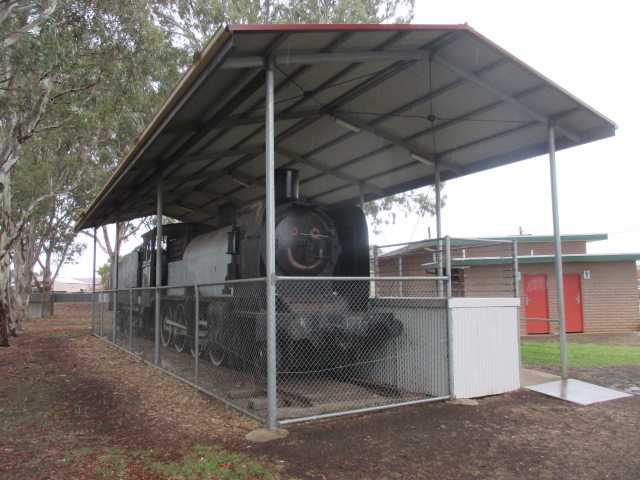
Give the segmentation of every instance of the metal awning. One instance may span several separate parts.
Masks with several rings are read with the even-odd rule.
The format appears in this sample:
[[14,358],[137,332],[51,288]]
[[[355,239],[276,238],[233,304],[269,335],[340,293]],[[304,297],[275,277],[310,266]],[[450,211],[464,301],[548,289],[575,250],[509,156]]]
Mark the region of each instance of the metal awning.
[[275,164],[300,169],[300,195],[329,209],[371,200],[434,183],[434,162],[440,163],[442,181],[547,153],[549,149],[549,125],[553,123],[558,151],[615,135],[615,124],[466,25],[233,25],[219,30],[201,53],[79,221],[77,230],[155,214],[158,184],[163,178],[164,214],[185,222],[216,224],[218,207],[230,201],[238,205],[265,195],[265,59],[271,57],[275,60]]

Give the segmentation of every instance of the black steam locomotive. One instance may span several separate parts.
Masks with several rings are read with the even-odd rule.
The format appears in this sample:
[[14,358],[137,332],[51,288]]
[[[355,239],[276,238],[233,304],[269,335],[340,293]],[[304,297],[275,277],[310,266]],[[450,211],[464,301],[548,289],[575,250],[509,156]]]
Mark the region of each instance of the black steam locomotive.
[[[277,367],[279,372],[299,372],[346,366],[354,357],[401,333],[403,325],[390,313],[377,313],[369,310],[369,281],[344,280],[344,277],[369,277],[369,252],[367,224],[363,211],[355,206],[328,212],[298,199],[298,171],[289,169],[276,170],[275,254],[276,274],[280,277],[306,277],[306,279],[279,280],[276,284]],[[161,341],[165,347],[173,344],[178,352],[190,347],[193,355],[203,353],[215,364],[244,368],[249,365],[264,371],[266,363],[266,284],[262,281],[224,283],[230,280],[247,280],[265,278],[265,223],[266,203],[263,197],[239,207],[229,204],[219,207],[218,228],[194,224],[169,224],[162,227],[162,285],[170,288],[163,289],[161,305]],[[119,267],[119,288],[154,287],[156,282],[156,229],[143,235],[144,243],[123,259]],[[133,315],[135,327],[148,333],[154,330],[155,292],[141,289],[133,312],[129,312],[126,302],[118,306],[117,319]],[[198,308],[192,285],[199,285]],[[199,352],[194,348],[197,331]],[[197,325],[194,319],[196,310],[200,313]]]

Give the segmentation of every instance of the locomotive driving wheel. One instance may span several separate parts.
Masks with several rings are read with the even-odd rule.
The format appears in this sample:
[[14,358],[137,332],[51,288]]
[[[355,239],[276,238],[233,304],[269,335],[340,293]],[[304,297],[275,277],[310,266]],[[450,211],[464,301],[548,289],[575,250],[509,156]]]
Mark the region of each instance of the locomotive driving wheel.
[[211,305],[207,312],[207,314],[210,320],[209,327],[209,331],[207,337],[207,347],[209,358],[212,364],[219,367],[224,361],[226,356],[225,347],[225,330],[224,321],[222,313],[222,306],[216,305]]
[[161,326],[160,333],[162,345],[166,347],[170,344],[173,334],[173,328],[170,323],[172,319],[172,310],[170,304],[165,304],[162,309],[161,316]]
[[183,352],[185,348],[187,341],[187,329],[186,320],[185,309],[184,305],[180,304],[175,308],[175,322],[184,327],[176,327],[174,334],[174,343],[175,349],[179,352]]

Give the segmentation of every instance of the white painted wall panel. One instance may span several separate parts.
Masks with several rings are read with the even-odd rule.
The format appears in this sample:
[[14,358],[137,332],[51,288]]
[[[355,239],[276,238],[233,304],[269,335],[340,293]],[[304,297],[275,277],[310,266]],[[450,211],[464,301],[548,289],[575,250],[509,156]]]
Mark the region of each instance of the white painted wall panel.
[[519,299],[508,299],[492,298],[486,299],[468,298],[450,299],[449,305],[452,331],[453,395],[458,398],[470,398],[503,393],[520,388],[520,359],[518,329],[518,313]]

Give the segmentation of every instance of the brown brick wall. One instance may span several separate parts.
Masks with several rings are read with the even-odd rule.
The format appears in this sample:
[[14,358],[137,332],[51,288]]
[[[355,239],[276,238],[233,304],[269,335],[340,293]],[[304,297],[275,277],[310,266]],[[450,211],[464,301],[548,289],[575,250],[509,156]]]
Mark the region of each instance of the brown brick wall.
[[[568,274],[580,274],[583,314],[585,333],[619,332],[640,331],[640,320],[638,291],[634,282],[636,266],[634,261],[613,261],[611,262],[572,262],[563,264],[563,273]],[[547,274],[547,279],[549,311],[550,318],[557,318],[557,303],[555,275],[555,267],[553,263],[543,264],[520,264],[520,275],[531,274]],[[521,296],[520,316],[524,319],[524,300]],[[591,275],[589,281],[583,278],[583,270],[589,270]],[[558,333],[557,323],[551,323],[551,333]],[[519,290],[523,293],[523,285],[521,280]],[[521,327],[524,334],[524,321]]]
[[[610,262],[568,262],[563,264],[564,273],[579,274],[582,293],[582,309],[585,333],[618,332],[640,331],[640,322],[639,301],[635,262],[629,260]],[[454,282],[453,287],[454,296],[475,297],[494,297],[511,296],[513,291],[513,282],[509,265],[485,265],[461,269],[462,276],[459,282]],[[519,265],[521,275],[543,274],[547,275],[547,289],[550,318],[558,318],[556,296],[555,269],[554,263],[524,264]],[[433,261],[431,254],[422,253],[413,255],[408,255],[403,258],[403,276],[421,276],[425,273],[419,265]],[[388,258],[379,262],[381,276],[398,276],[398,264],[396,259]],[[405,292],[406,296],[434,294],[424,288],[411,293]],[[520,316],[524,319],[524,301],[521,294]],[[591,271],[591,279],[585,280],[583,276],[584,269]],[[551,333],[558,333],[557,323],[551,322]],[[519,284],[520,293],[525,290],[521,280]],[[524,321],[521,329],[524,334]]]
[[[495,244],[486,246],[452,246],[452,258],[474,258],[491,257],[512,256],[512,248],[511,244]],[[555,251],[553,242],[518,242],[517,248],[519,256],[540,255],[553,255]],[[586,242],[582,241],[566,241],[561,244],[562,254],[586,254]]]

